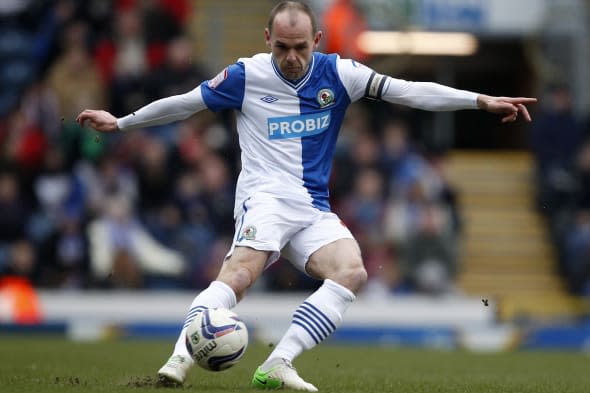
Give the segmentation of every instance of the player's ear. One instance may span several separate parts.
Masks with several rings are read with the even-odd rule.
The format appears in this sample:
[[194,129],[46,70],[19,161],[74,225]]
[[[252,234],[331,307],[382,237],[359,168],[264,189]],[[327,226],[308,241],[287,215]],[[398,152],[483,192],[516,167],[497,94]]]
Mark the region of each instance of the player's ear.
[[314,48],[312,49],[316,49],[319,46],[323,33],[320,29],[316,34],[313,41]]
[[270,48],[271,47],[270,36],[271,35],[269,29],[267,28],[265,28],[264,33],[266,45]]

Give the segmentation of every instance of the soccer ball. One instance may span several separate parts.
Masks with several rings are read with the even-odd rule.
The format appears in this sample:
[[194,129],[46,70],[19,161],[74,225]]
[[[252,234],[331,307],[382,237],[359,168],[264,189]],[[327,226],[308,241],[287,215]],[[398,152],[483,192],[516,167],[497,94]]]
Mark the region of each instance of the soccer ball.
[[248,344],[248,332],[245,323],[233,312],[224,308],[206,309],[199,313],[186,329],[186,346],[189,353],[198,365],[206,370],[215,371],[224,370],[235,365],[244,354]]

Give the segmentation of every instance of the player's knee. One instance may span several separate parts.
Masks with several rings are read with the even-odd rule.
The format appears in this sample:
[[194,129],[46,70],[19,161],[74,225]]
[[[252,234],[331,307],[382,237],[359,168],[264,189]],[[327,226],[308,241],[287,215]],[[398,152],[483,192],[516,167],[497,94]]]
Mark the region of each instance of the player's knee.
[[238,247],[234,252],[229,259],[225,261],[222,267],[217,279],[225,283],[232,288],[238,301],[242,299],[248,289],[252,286],[263,271],[268,257],[268,253],[254,250],[248,248]]
[[242,268],[237,270],[234,274],[235,290],[237,298],[240,299],[244,296],[246,291],[253,285],[255,279],[251,273],[246,269]]
[[353,293],[357,293],[364,286],[366,282],[368,277],[367,272],[362,263],[359,257],[359,260],[349,264],[345,267],[336,275],[335,280],[337,282],[351,290]]
[[366,269],[361,265],[353,267],[349,275],[349,280],[351,283],[351,289],[354,293],[358,293],[359,290],[362,289],[367,281],[368,275]]
[[233,289],[234,292],[238,301],[242,299],[248,289],[252,286],[256,279],[256,275],[245,265],[238,264],[230,269],[225,270],[219,277],[218,279],[224,282]]

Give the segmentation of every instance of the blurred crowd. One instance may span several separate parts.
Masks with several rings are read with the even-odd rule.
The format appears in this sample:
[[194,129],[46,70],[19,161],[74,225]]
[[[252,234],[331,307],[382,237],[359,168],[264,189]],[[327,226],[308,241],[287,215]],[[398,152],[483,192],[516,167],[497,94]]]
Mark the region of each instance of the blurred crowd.
[[544,215],[550,231],[551,241],[557,251],[557,271],[564,278],[572,294],[590,296],[590,135],[587,123],[574,114],[570,87],[565,84],[554,84],[547,87],[541,109],[537,115],[531,129],[531,147],[536,163],[536,201],[538,210]]
[[[105,108],[120,117],[155,99],[188,91],[215,73],[193,56],[193,45],[186,33],[195,2],[184,0],[71,0],[6,2],[0,9],[0,76],[3,87],[0,98],[0,275],[25,277],[39,288],[201,288],[213,278],[231,243],[234,231],[233,216],[234,183],[240,168],[239,153],[232,112],[201,113],[185,121],[159,127],[105,136],[75,123],[75,116],[84,108]],[[375,104],[360,102],[350,107],[339,140],[333,169],[331,205],[358,238],[370,276],[367,292],[376,295],[393,292],[445,293],[454,291],[461,226],[457,196],[446,175],[444,153],[419,145],[409,111],[391,106],[375,115]],[[273,264],[259,285],[265,290],[308,289],[318,284],[285,263]]]

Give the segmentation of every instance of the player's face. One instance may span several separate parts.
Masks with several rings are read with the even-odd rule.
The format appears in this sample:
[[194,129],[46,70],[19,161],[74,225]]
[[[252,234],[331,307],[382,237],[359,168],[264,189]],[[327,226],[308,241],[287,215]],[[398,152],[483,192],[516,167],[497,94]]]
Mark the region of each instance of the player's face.
[[308,68],[312,58],[314,50],[318,47],[321,36],[321,30],[313,35],[311,22],[308,16],[302,12],[291,12],[285,11],[276,15],[273,24],[272,33],[267,29],[265,29],[266,44],[270,47],[273,57],[281,72],[286,79],[295,80],[304,76]]

